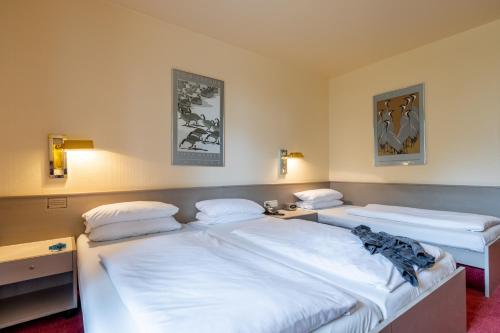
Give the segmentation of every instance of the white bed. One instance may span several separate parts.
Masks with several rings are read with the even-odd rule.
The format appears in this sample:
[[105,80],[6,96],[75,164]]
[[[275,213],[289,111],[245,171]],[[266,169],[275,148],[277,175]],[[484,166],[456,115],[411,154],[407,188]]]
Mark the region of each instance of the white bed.
[[337,275],[327,275],[324,271],[316,270],[311,265],[305,265],[270,251],[234,234],[232,231],[264,221],[273,221],[287,223],[282,220],[270,217],[264,217],[260,219],[214,225],[207,225],[201,222],[193,222],[188,224],[194,228],[203,229],[213,236],[261,255],[278,262],[283,263],[293,268],[314,276],[327,282],[335,285],[351,293],[357,294],[362,296],[377,304],[385,319],[393,317],[399,310],[422,294],[426,290],[431,288],[436,285],[442,280],[454,272],[455,263],[451,255],[446,253],[434,266],[432,272],[423,272],[426,281],[425,288],[420,288],[412,287],[409,283],[405,283],[398,287],[393,292],[388,292],[384,290],[377,289],[370,285],[350,280]]
[[414,225],[407,223],[399,223],[394,221],[348,214],[346,210],[360,206],[353,206],[345,205],[345,206],[316,210],[319,222],[323,223],[351,229],[362,224],[370,227],[373,231],[377,232],[384,231],[390,233],[413,238],[414,239],[441,247],[452,255],[458,263],[480,268],[485,269],[485,295],[488,297],[500,280],[500,269],[497,261],[500,254],[500,225],[493,226],[482,232],[463,231],[451,230],[433,227]]
[[319,222],[351,229],[362,224],[369,226],[375,232],[383,231],[412,238],[420,241],[452,247],[461,248],[477,252],[484,252],[485,246],[500,237],[500,225],[493,226],[482,232],[461,231],[430,227],[424,227],[407,223],[399,223],[392,221],[381,219],[352,215],[347,213],[347,209],[358,207],[346,205],[338,207],[317,210]]
[[[139,330],[126,307],[122,301],[108,274],[102,265],[98,255],[104,251],[119,251],[126,248],[135,241],[139,239],[146,239],[160,236],[165,234],[157,234],[149,236],[137,237],[126,240],[94,243],[90,241],[86,235],[81,235],[77,240],[78,252],[79,284],[84,323],[85,332],[89,333],[114,332],[135,332]],[[367,332],[381,321],[382,317],[376,305],[362,297],[354,296],[358,301],[356,309],[348,316],[344,316],[314,331],[324,333],[331,332]],[[171,234],[193,231],[189,226]]]

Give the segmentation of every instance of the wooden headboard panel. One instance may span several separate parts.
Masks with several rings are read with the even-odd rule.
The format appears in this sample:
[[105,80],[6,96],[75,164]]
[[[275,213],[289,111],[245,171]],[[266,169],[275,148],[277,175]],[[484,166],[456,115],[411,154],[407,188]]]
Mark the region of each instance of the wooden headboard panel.
[[[176,217],[181,222],[188,222],[194,220],[196,212],[194,205],[197,201],[208,199],[223,198],[245,198],[261,203],[265,200],[277,199],[282,203],[295,201],[293,196],[294,192],[310,189],[330,187],[330,182],[321,182],[294,184],[250,185],[234,186],[187,188],[103,193],[18,197],[0,198],[0,245],[5,245],[67,236],[72,235],[76,236],[82,233],[84,229],[81,217],[82,213],[99,205],[126,201],[143,200],[152,200],[166,202],[179,206],[180,210]],[[47,209],[47,199],[52,197],[67,197],[67,208],[57,209]]]

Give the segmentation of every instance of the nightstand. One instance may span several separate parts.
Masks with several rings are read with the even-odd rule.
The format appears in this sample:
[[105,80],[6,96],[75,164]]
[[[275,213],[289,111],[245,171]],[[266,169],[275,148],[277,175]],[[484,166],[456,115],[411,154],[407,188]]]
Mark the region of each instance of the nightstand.
[[[76,249],[75,242],[73,237],[62,238],[0,247],[0,329],[20,323],[52,314],[72,309],[77,307],[77,283],[76,260]],[[66,244],[66,248],[58,252],[49,251],[49,246],[60,242]]]
[[284,219],[299,219],[317,222],[318,218],[318,214],[314,211],[297,208],[296,210],[292,211],[283,210],[279,210],[279,213],[285,214],[283,215],[273,215],[273,217]]

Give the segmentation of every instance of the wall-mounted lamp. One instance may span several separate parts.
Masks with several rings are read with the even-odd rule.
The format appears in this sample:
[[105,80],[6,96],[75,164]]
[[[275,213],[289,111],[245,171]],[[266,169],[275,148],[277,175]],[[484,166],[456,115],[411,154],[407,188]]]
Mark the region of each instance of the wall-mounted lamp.
[[303,153],[299,152],[295,152],[287,153],[289,152],[285,149],[281,149],[280,152],[280,175],[286,175],[287,173],[287,162],[288,158],[304,158],[304,157]]
[[63,146],[62,148],[66,150],[85,149],[92,149],[94,148],[94,144],[92,140],[64,140],[63,142]]
[[94,145],[92,140],[69,140],[63,135],[57,135],[51,134],[48,136],[49,152],[49,178],[63,178],[67,177],[67,165],[66,150],[83,149],[93,149]]

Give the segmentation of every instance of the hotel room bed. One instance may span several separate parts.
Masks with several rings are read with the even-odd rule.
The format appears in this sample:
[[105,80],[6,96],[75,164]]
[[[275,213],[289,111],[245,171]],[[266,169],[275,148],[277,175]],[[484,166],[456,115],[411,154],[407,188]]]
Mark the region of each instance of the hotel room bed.
[[[152,238],[164,235],[165,233],[147,236],[143,236],[122,240],[96,243],[90,241],[86,235],[82,235],[77,239],[79,284],[85,332],[90,333],[119,332],[124,333],[140,331],[130,314],[108,274],[102,264],[98,255],[104,251],[126,249],[134,240]],[[318,333],[341,332],[367,332],[381,321],[382,316],[375,304],[361,297],[356,296],[357,302],[356,308],[350,314],[337,319],[313,331]],[[176,232],[169,232],[168,234],[182,233],[194,231],[188,226]]]
[[451,230],[426,226],[426,227],[382,219],[348,214],[347,210],[351,208],[356,208],[360,206],[343,205],[345,206],[316,210],[319,222],[345,228],[351,229],[362,224],[370,227],[373,231],[377,232],[384,231],[388,233],[409,237],[424,242],[436,245],[453,255],[453,256],[458,263],[484,269],[485,271],[485,295],[489,296],[500,283],[500,268],[498,262],[500,262],[500,225],[493,226],[488,228],[482,232],[478,232]]
[[[257,223],[272,221],[284,223],[290,223],[282,220],[271,217],[264,217],[260,219],[214,225],[207,225],[201,222],[193,222],[188,224],[193,228],[205,230],[211,235],[234,245],[268,258],[269,259],[286,265],[293,269],[299,270],[341,288],[352,294],[361,295],[377,305],[382,313],[385,319],[392,318],[407,304],[416,299],[427,290],[435,286],[441,281],[451,274],[455,269],[455,263],[451,255],[445,253],[443,257],[438,261],[430,271],[425,271],[420,273],[419,277],[422,287],[417,288],[413,287],[408,283],[403,283],[394,290],[390,292],[376,288],[372,285],[351,280],[342,276],[326,274],[324,271],[291,259],[287,257],[271,251],[234,234],[235,230],[255,225]],[[299,247],[306,245],[309,239],[305,236],[302,244],[296,243],[292,245]]]

